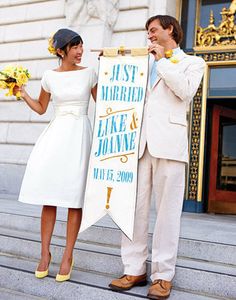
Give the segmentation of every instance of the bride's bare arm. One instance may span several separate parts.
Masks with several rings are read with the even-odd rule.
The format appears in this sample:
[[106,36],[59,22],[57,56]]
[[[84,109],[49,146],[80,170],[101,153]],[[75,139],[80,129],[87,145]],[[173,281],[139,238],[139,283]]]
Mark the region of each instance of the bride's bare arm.
[[45,113],[47,109],[49,101],[50,101],[50,93],[46,92],[42,87],[41,90],[38,100],[35,100],[31,98],[27,92],[26,92],[24,87],[23,86],[21,87],[15,86],[15,87],[13,90],[14,95],[19,91],[21,94],[21,98],[24,99],[24,100],[30,108],[36,112],[41,115]]

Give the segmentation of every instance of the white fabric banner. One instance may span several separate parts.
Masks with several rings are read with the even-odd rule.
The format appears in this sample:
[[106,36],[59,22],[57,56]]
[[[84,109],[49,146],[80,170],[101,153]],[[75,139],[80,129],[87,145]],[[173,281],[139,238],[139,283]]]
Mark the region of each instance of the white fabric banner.
[[148,56],[126,56],[106,57],[100,57],[99,77],[96,107],[96,114],[91,153],[89,165],[81,230],[82,231],[95,223],[107,213],[114,221],[131,240],[133,236],[133,230],[136,199],[137,171],[139,139],[145,96],[148,72]]

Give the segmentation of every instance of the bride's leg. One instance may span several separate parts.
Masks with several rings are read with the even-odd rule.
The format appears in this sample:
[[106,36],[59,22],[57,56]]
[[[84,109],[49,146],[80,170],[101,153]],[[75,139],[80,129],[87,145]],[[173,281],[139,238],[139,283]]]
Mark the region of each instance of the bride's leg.
[[37,270],[40,271],[45,271],[48,267],[50,260],[50,244],[53,231],[56,219],[56,215],[57,207],[53,206],[43,206],[42,210],[41,219],[41,257]]
[[72,261],[73,255],[73,251],[74,247],[80,227],[82,215],[82,209],[79,209],[69,208],[68,211],[67,229],[66,244],[66,248],[65,248],[60,268],[59,274],[61,275],[65,275],[69,273]]

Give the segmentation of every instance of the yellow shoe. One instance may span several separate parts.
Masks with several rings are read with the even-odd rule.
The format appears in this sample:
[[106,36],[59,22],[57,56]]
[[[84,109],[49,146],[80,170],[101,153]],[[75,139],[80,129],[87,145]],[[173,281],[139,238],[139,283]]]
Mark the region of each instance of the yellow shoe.
[[50,255],[50,259],[49,264],[47,270],[43,271],[39,271],[36,269],[35,273],[35,277],[39,279],[41,279],[47,276],[48,276],[49,270],[49,266],[51,262],[52,256],[51,258],[51,253]]
[[72,261],[69,273],[65,275],[62,275],[58,273],[56,276],[56,280],[57,282],[61,282],[69,280],[71,275],[72,269],[74,264],[74,260],[72,257]]

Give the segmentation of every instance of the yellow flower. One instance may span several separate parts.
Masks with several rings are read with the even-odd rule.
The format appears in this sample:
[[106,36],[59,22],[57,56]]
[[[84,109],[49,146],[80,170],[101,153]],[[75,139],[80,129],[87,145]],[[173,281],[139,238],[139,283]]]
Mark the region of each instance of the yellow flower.
[[27,83],[28,79],[27,75],[24,73],[20,73],[17,77],[16,81],[18,86],[19,86],[23,85]]
[[8,93],[5,94],[5,96],[12,96],[13,94],[13,88],[15,87],[15,83],[12,83],[8,84],[9,91],[8,92]]
[[53,45],[53,37],[55,35],[52,35],[52,37],[49,38],[48,43],[48,50],[51,54],[56,55],[57,53],[57,52]]
[[171,49],[166,51],[165,52],[165,57],[171,61],[173,63],[178,63],[179,61],[177,57],[173,56],[173,50]]
[[8,66],[7,66],[3,69],[2,73],[4,74],[8,77],[13,77],[14,79],[14,72],[15,74],[14,67],[10,65]]
[[6,89],[7,87],[7,85],[5,81],[1,81],[0,79],[0,89]]
[[21,98],[21,94],[19,90],[16,94],[17,101],[18,100],[22,99]]
[[167,58],[171,58],[173,54],[173,50],[171,49],[166,51],[165,52],[165,57]]
[[171,62],[176,64],[177,63],[180,61],[176,58],[178,57],[172,56],[170,59]]
[[[14,66],[8,65],[7,67],[6,65],[2,71],[0,71],[0,89],[8,89],[8,93],[6,93],[6,96],[12,96],[15,85],[20,86],[21,86],[27,83],[30,76],[28,69],[26,69],[21,66]],[[17,99],[21,96],[19,91],[16,95]]]

